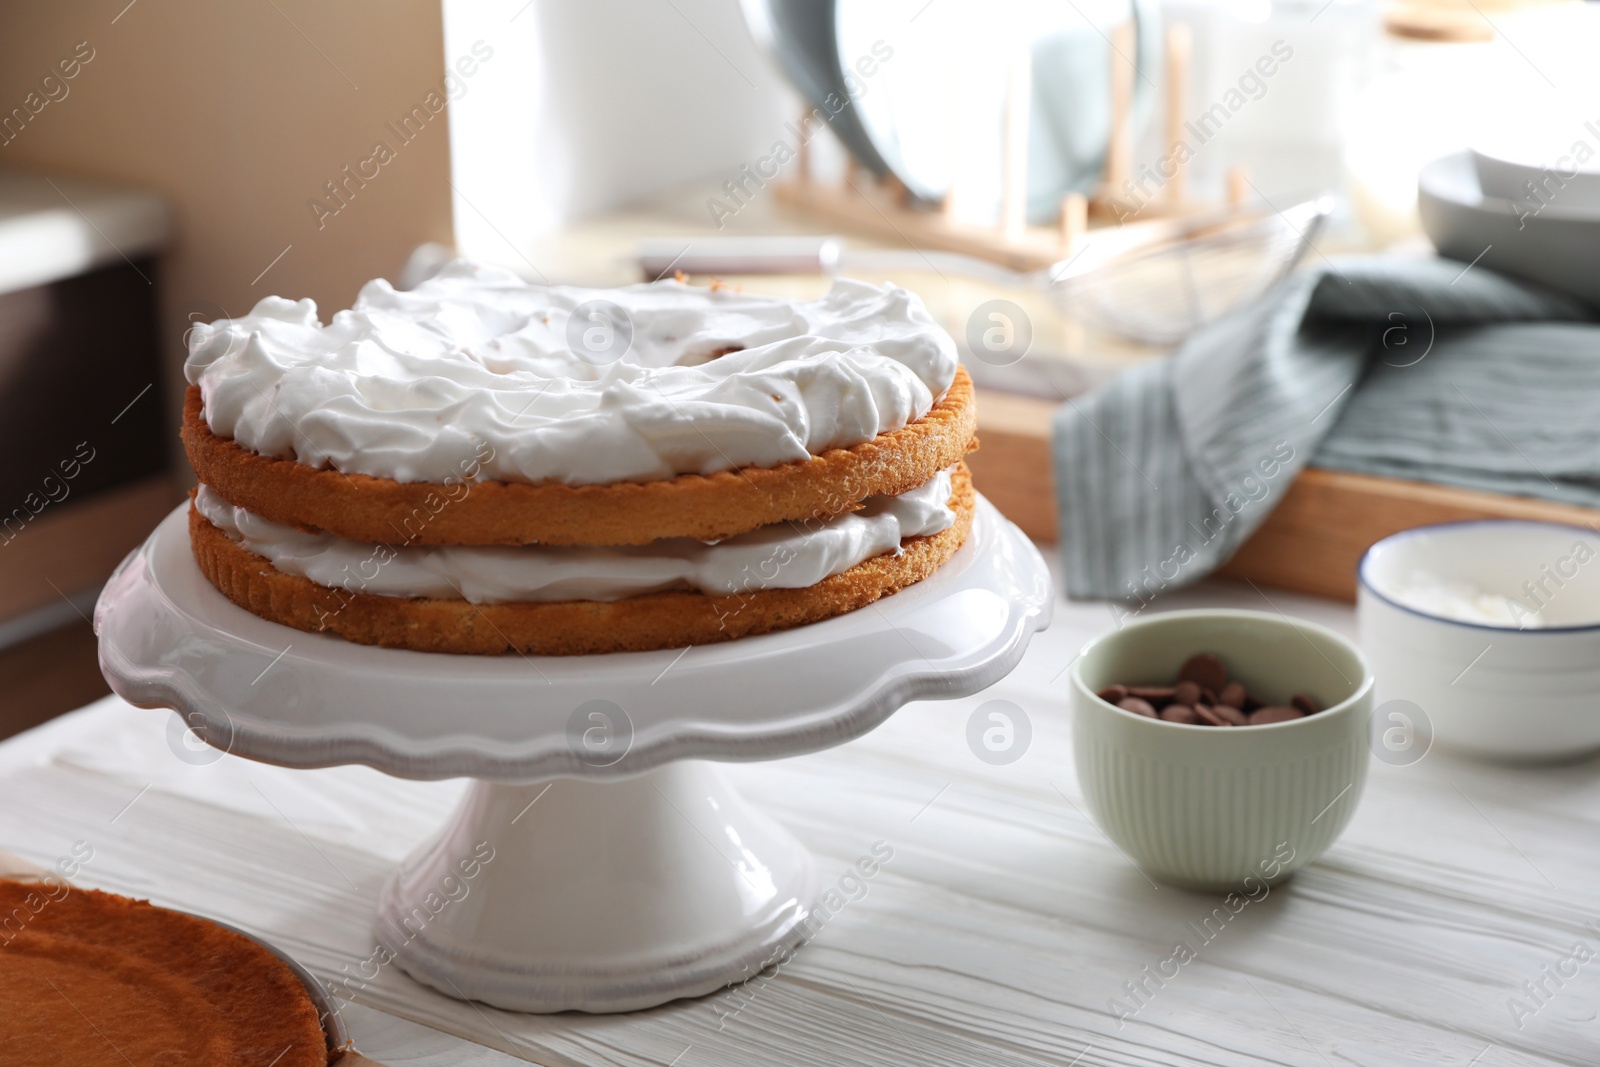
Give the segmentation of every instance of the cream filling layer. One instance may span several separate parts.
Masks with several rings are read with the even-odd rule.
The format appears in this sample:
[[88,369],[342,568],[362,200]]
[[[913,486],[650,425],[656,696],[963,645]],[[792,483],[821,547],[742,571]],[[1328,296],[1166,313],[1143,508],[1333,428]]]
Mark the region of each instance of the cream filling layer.
[[715,543],[671,538],[636,547],[494,546],[395,546],[363,544],[269,520],[229,503],[203,484],[194,501],[202,516],[248,550],[266,558],[278,571],[301,576],[327,587],[387,596],[462,599],[478,604],[578,600],[609,601],[665,590],[696,590],[717,596],[774,588],[805,588],[886,552],[899,552],[903,539],[939,533],[953,524],[951,473],[945,470],[923,485],[901,495],[870,497],[860,510],[822,520],[774,524]]
[[648,481],[746,466],[771,467],[870,440],[922,418],[955,379],[955,343],[912,292],[840,279],[821,300],[798,301],[662,281],[608,290],[529,285],[508,271],[456,261],[411,291],[397,291],[381,279],[364,285],[354,305],[323,325],[313,301],[266,297],[243,317],[196,325],[190,332],[186,377],[202,391],[204,418],[212,431],[260,454],[407,482],[440,482],[457,474],[462,456],[481,456],[484,479],[581,484]]

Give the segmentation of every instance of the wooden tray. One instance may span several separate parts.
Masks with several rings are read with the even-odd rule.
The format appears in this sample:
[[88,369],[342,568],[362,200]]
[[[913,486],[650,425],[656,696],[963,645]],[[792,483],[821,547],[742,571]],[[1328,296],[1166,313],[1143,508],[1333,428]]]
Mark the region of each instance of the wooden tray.
[[[1312,468],[1302,471],[1274,512],[1218,573],[1224,576],[1345,601],[1355,600],[1357,563],[1367,547],[1390,534],[1424,524],[1482,518],[1515,518],[1576,524],[1600,530],[1600,510],[1473,490]],[[1050,420],[1057,402],[978,389],[980,450],[968,458],[978,488],[1005,514],[1036,540],[1054,542],[1060,536],[1050,451]]]

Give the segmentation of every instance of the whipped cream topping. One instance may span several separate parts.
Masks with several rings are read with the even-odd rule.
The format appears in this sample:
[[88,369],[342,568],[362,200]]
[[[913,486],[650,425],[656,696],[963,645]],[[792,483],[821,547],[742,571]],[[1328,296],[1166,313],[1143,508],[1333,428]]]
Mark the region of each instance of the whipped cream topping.
[[662,590],[691,589],[718,596],[772,588],[804,588],[885,552],[898,552],[904,538],[938,533],[953,524],[950,471],[905,494],[868,498],[861,510],[815,521],[775,524],[713,544],[686,539],[668,539],[637,547],[484,546],[392,546],[363,544],[269,520],[230,504],[202,483],[194,501],[201,514],[244,547],[268,559],[277,570],[305,577],[322,586],[396,597],[461,598],[480,604],[518,601],[613,600]]
[[186,377],[200,388],[210,430],[260,454],[407,482],[439,482],[457,473],[463,459],[488,451],[481,478],[496,480],[582,484],[656,480],[745,466],[770,467],[868,440],[922,418],[952,383],[958,362],[953,341],[910,291],[839,279],[819,301],[801,302],[664,281],[605,290],[529,285],[510,272],[457,260],[409,292],[377,279],[363,287],[354,305],[323,326],[313,301],[265,297],[247,316],[197,326],[190,332]]

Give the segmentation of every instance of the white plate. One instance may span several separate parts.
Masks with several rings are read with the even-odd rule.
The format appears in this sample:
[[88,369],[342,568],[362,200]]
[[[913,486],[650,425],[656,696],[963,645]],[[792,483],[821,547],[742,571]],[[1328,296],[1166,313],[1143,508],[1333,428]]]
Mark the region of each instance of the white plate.
[[1600,217],[1574,214],[1554,205],[1545,207],[1484,195],[1469,152],[1461,152],[1430,162],[1418,178],[1418,208],[1424,230],[1441,254],[1544,285],[1592,305],[1600,305]]
[[1483,192],[1488,196],[1522,202],[1527,207],[1538,207],[1543,200],[1562,212],[1600,218],[1600,161],[1592,157],[1580,164],[1571,148],[1575,146],[1569,130],[1547,131],[1536,126],[1524,131],[1511,131],[1497,139],[1487,139],[1471,148],[1472,161]]

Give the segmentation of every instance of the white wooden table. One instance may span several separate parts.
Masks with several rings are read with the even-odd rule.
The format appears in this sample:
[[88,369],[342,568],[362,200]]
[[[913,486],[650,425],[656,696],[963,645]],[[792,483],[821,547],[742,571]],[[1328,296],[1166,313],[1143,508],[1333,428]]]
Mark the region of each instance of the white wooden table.
[[[833,751],[787,761],[729,768],[737,785],[788,825],[816,852],[825,882],[838,888],[837,909],[812,942],[775,976],[711,997],[627,1016],[522,1016],[445,999],[387,966],[360,994],[348,1017],[364,1052],[393,1064],[501,1064],[515,1055],[547,1065],[1116,1064],[1454,1064],[1600,1064],[1600,762],[1534,771],[1489,767],[1435,752],[1407,768],[1375,763],[1365,797],[1347,833],[1323,859],[1241,912],[1207,943],[1195,933],[1220,899],[1152,885],[1087,821],[1074,777],[1063,671],[1084,641],[1113,623],[1105,605],[1065,605],[1009,680],[969,701],[912,704],[871,735]],[[408,783],[361,768],[293,772],[228,757],[197,767],[169,748],[169,715],[130,708],[111,698],[0,745],[0,846],[47,865],[82,840],[95,850],[78,881],[228,920],[273,941],[323,976],[341,978],[373,951],[368,925],[379,886],[392,865],[446,815],[462,783]],[[1027,754],[1007,767],[984,764],[967,748],[966,721],[978,705],[1002,697],[1024,708],[1034,731]],[[1183,941],[1197,954],[1128,1018],[1110,1007]],[[1215,604],[1267,608],[1255,590],[1217,583],[1168,598],[1165,608]],[[1276,607],[1350,632],[1354,614],[1344,605],[1273,594]],[[894,854],[871,879],[851,879],[846,869],[880,842]]]

